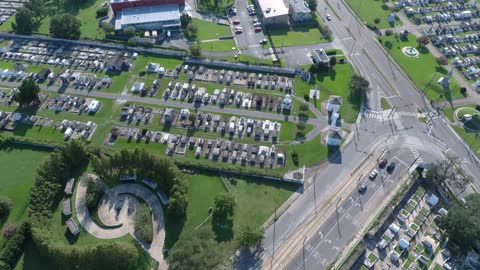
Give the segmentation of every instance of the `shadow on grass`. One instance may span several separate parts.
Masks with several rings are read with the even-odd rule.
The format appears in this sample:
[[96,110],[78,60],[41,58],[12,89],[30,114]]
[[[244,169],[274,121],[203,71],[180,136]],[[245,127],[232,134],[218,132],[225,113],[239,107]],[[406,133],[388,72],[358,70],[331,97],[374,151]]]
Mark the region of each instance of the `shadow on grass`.
[[185,218],[179,218],[171,214],[166,211],[165,220],[165,236],[164,249],[171,249],[178,240],[185,224],[186,220]]
[[342,162],[342,155],[339,146],[328,146],[328,161],[333,164],[341,164]]
[[212,231],[214,232],[215,236],[215,240],[219,242],[229,241],[233,239],[233,219],[218,220],[214,219],[212,219]]

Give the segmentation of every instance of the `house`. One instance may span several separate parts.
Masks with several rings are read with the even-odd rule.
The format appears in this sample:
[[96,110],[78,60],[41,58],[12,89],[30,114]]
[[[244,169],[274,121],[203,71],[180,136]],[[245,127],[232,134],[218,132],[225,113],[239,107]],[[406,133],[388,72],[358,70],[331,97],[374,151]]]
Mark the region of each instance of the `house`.
[[288,26],[289,22],[289,10],[285,5],[283,1],[273,0],[255,0],[257,9],[259,10],[259,16],[263,24],[263,25],[277,27]]
[[335,131],[333,131],[329,133],[326,138],[326,144],[329,146],[338,146],[341,144],[342,138],[342,137],[339,132]]
[[113,72],[128,71],[131,66],[131,63],[126,60],[123,56],[117,55],[113,57],[107,62],[107,70]]
[[331,95],[327,103],[327,110],[330,112],[337,112],[339,111],[342,104],[343,104],[342,97],[338,96],[335,96]]
[[302,0],[291,0],[289,3],[289,13],[291,18],[293,22],[305,22],[310,20],[311,18],[311,10],[310,10],[306,1]]
[[312,57],[315,63],[329,63],[330,59],[329,57],[324,50],[320,48],[321,49],[314,49],[314,51],[312,53]]

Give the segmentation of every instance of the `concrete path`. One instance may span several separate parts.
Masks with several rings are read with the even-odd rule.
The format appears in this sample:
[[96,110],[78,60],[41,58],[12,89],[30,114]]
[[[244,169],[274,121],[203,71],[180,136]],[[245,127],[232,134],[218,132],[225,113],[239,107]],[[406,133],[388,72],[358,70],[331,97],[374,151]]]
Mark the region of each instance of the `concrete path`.
[[[160,201],[154,193],[142,186],[135,184],[123,184],[110,189],[104,185],[103,188],[105,192],[99,203],[99,216],[103,223],[109,226],[116,226],[111,228],[101,227],[94,222],[92,220],[85,201],[86,191],[86,186],[82,180],[78,185],[75,201],[75,205],[78,219],[85,230],[98,238],[105,239],[111,239],[120,237],[130,233],[133,237],[152,258],[159,262],[159,269],[167,269],[168,267],[163,257],[163,246],[165,238],[164,221],[163,209]],[[137,197],[143,199],[152,211],[153,231],[153,239],[150,245],[134,233],[134,226],[133,222],[135,214],[135,210],[138,203]],[[95,181],[101,181],[94,176]]]

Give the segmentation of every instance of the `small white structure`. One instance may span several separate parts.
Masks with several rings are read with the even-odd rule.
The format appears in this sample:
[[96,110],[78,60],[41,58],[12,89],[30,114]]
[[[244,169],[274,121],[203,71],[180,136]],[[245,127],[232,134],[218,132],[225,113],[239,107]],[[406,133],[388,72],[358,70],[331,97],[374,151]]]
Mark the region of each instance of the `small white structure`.
[[433,194],[432,194],[427,201],[427,204],[432,208],[438,204],[439,200],[439,198]]
[[287,110],[287,111],[291,110],[292,106],[292,101],[291,96],[292,95],[289,94],[285,95],[283,102],[282,107],[283,110]]
[[319,48],[321,49],[315,49],[312,53],[312,57],[315,63],[329,63],[330,59],[329,57],[324,50],[324,49]]
[[392,223],[389,227],[390,231],[395,234],[398,234],[399,230],[400,232],[400,227],[394,223]]
[[342,137],[338,131],[333,131],[329,133],[326,138],[326,144],[330,146],[338,146],[341,144],[342,138]]
[[409,241],[406,240],[402,238],[401,240],[400,238],[399,245],[402,250],[403,250],[407,249],[409,246]]
[[332,94],[329,99],[327,105],[327,110],[330,112],[337,112],[339,111],[341,106],[343,103],[342,97],[338,96],[333,96]]
[[135,82],[131,89],[134,93],[138,93],[144,89],[145,85],[143,82]]
[[393,13],[389,14],[387,21],[391,24],[395,22],[396,15],[394,14],[396,13]]
[[155,73],[157,73],[158,72],[160,68],[160,64],[156,63],[149,62],[146,67],[146,72]]
[[69,139],[73,134],[73,132],[74,132],[72,128],[68,127],[64,133],[65,137],[65,139]]
[[96,113],[98,110],[100,106],[100,102],[97,100],[92,100],[89,105],[88,107],[88,111],[92,113]]

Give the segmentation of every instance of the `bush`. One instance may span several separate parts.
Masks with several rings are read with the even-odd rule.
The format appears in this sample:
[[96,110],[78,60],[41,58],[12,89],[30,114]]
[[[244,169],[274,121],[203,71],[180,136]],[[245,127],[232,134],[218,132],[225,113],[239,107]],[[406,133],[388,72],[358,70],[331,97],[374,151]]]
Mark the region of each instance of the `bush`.
[[7,264],[13,269],[16,265],[19,259],[23,253],[25,243],[30,237],[30,230],[28,222],[23,222],[19,227],[15,234],[14,234],[6,244],[4,248],[0,254],[0,260]]
[[135,233],[137,233],[140,237],[146,241],[146,242],[151,243],[153,239],[153,230],[152,215],[150,209],[146,204],[142,203],[137,209],[135,214],[134,223]]
[[375,18],[374,21],[375,24],[379,24],[381,20],[380,18]]
[[3,229],[3,234],[4,238],[9,239],[15,234],[17,230],[17,226],[14,224],[7,224]]
[[477,111],[480,111],[480,104],[477,104],[475,107]]
[[0,197],[0,221],[2,221],[3,222],[8,216],[9,215],[12,204],[12,202],[9,198],[5,197]]
[[108,15],[108,7],[104,6],[106,7],[101,7],[96,10],[96,16],[99,17],[103,17]]
[[130,38],[130,40],[129,38],[127,42],[128,46],[129,46],[133,47],[137,45],[137,42],[135,38]]
[[307,103],[301,103],[299,106],[300,111],[304,112],[308,111],[309,107]]
[[310,98],[308,94],[304,94],[304,98],[306,102],[310,102],[309,101]]
[[467,89],[465,87],[461,87],[460,89],[460,93],[464,96],[468,95],[467,94]]
[[297,166],[298,166],[299,160],[298,161],[299,156],[298,152],[295,150],[293,150],[291,154],[293,163]]
[[388,29],[386,30],[385,31],[385,35],[387,36],[391,36],[393,34],[392,30]]
[[136,30],[136,28],[132,26],[128,26],[124,28],[123,31],[124,35],[129,36],[133,36],[135,34]]
[[443,55],[438,57],[437,56],[436,60],[438,64],[443,65],[448,65],[448,59],[444,56]]

